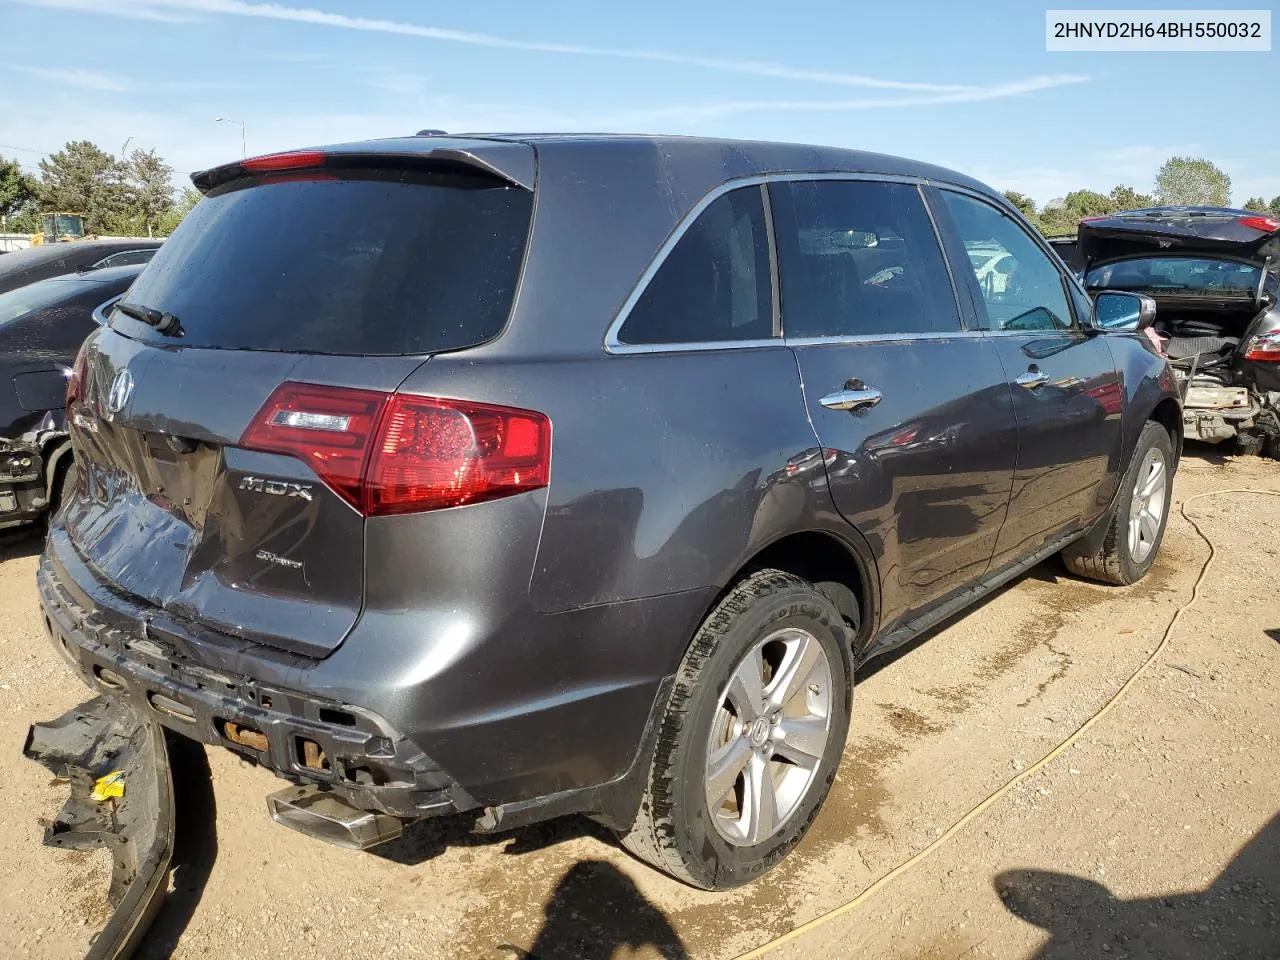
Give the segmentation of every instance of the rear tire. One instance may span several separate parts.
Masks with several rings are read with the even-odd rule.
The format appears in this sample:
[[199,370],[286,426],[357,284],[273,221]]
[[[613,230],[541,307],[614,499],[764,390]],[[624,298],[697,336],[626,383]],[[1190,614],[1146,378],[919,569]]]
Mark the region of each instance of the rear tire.
[[1267,439],[1265,435],[1249,432],[1239,432],[1235,438],[1234,455],[1240,457],[1250,457],[1262,455]]
[[1166,527],[1172,492],[1172,482],[1175,465],[1172,445],[1168,432],[1158,423],[1147,421],[1140,436],[1129,467],[1121,481],[1121,494],[1102,545],[1096,553],[1084,554],[1076,543],[1063,550],[1062,557],[1067,569],[1076,575],[1114,585],[1131,585],[1145,576],[1157,557]]
[[726,890],[755,879],[780,862],[808,831],[834,779],[848,730],[851,683],[849,648],[852,636],[831,600],[807,581],[779,570],[764,569],[738,583],[704,620],[682,662],[661,725],[648,781],[634,825],[621,839],[626,849],[660,870],[703,890]]

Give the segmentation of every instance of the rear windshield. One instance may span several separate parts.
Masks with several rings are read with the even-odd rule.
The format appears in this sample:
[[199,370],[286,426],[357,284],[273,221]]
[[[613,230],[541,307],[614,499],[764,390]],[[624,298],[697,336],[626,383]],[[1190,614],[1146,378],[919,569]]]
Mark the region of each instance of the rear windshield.
[[1224,297],[1254,297],[1262,274],[1259,267],[1237,261],[1208,258],[1178,257],[1130,258],[1089,269],[1085,279],[1089,288],[1133,291],[1154,295]]
[[214,190],[202,199],[158,252],[129,294],[129,303],[175,315],[183,332],[178,340],[115,311],[110,325],[131,337],[198,347],[356,355],[394,355],[426,353],[475,345],[495,337],[504,326],[513,301],[531,218],[533,193],[486,176],[397,170],[365,170],[278,176],[234,183]]

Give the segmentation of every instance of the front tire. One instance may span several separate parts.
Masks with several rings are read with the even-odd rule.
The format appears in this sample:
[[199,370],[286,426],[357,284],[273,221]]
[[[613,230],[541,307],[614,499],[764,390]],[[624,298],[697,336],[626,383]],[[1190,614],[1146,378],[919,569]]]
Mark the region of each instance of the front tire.
[[1071,572],[1083,577],[1115,585],[1130,585],[1143,578],[1151,568],[1158,554],[1167,523],[1172,494],[1172,479],[1176,465],[1169,433],[1160,424],[1150,421],[1145,424],[1122,484],[1122,492],[1102,545],[1095,554],[1083,554],[1078,545],[1069,546],[1062,553],[1064,563]]
[[754,879],[780,862],[807,832],[833,782],[848,730],[851,683],[849,648],[852,636],[830,599],[810,583],[780,570],[762,570],[738,583],[704,620],[683,660],[662,722],[649,779],[634,825],[621,841],[632,853],[675,878],[706,890],[726,890]]

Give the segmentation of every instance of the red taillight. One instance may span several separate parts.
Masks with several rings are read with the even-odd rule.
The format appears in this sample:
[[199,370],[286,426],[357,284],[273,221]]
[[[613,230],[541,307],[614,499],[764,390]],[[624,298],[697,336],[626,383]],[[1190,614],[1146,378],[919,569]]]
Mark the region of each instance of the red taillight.
[[77,354],[67,383],[65,399],[65,407],[68,409],[82,397],[84,380],[87,366],[87,356],[83,343]]
[[325,155],[322,151],[306,150],[260,156],[243,160],[240,165],[246,170],[253,172],[267,172],[300,169],[321,166],[325,161]]
[[1244,226],[1268,233],[1280,230],[1280,220],[1267,216],[1259,215],[1239,218],[1238,223]]
[[550,475],[550,421],[540,413],[478,403],[287,382],[272,394],[240,440],[242,447],[292,455],[307,462],[322,480],[367,516],[409,513],[488,500],[546,486]]
[[1249,342],[1244,356],[1246,360],[1280,362],[1280,330],[1270,333],[1258,335]]

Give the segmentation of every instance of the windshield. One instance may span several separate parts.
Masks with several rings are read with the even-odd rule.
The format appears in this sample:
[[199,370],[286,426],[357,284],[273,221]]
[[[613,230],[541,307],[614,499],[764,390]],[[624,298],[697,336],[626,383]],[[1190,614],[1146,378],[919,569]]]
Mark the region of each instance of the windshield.
[[80,284],[60,278],[52,278],[19,287],[5,293],[0,293],[0,327],[37,310],[53,305],[74,295],[82,289]]
[[1257,266],[1237,261],[1187,257],[1149,257],[1128,259],[1099,266],[1088,271],[1085,278],[1087,286],[1094,289],[1114,289],[1158,295],[1221,297],[1254,297],[1261,277],[1261,269]]
[[84,233],[83,221],[79,216],[62,214],[55,216],[56,236],[61,237],[82,237]]
[[[532,212],[533,193],[483,175],[374,169],[289,175],[233,183],[209,192],[161,247],[128,296],[133,304],[176,316],[185,346],[353,355],[405,355],[460,348],[484,342],[501,332],[513,302]],[[132,338],[173,342],[148,325],[114,311],[111,326]]]

